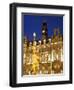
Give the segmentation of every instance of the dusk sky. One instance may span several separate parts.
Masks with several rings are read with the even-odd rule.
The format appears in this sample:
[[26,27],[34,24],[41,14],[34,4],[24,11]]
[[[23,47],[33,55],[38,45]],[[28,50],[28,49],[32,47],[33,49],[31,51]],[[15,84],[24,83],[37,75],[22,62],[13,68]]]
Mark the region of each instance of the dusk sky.
[[50,38],[53,34],[54,27],[55,28],[59,28],[62,35],[63,33],[63,16],[56,16],[48,15],[50,16],[46,15],[48,16],[44,15],[46,16],[42,15],[44,16],[40,15],[25,15],[24,13],[23,18],[23,35],[28,37],[29,41],[32,40],[33,40],[33,33],[36,32],[36,37],[37,41],[39,39],[41,39],[42,35],[41,31],[42,29],[42,23],[45,21],[47,24],[48,31],[48,35]]

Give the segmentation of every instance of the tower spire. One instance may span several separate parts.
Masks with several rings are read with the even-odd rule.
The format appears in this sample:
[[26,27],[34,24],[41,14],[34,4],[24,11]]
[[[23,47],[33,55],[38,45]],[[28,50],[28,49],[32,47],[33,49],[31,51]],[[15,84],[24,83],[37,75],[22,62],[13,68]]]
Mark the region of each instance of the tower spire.
[[33,36],[34,42],[36,39],[36,33],[34,31]]

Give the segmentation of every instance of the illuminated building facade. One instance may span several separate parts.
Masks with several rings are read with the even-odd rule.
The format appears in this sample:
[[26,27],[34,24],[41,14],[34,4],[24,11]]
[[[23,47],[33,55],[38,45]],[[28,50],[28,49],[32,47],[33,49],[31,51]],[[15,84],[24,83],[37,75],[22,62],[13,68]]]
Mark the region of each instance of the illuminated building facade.
[[36,40],[36,36],[37,38],[35,31],[33,34],[33,41],[29,41],[27,37],[25,36],[23,40],[23,68],[22,72],[23,70],[23,75],[30,75],[45,74],[54,74],[63,73],[63,37],[60,32],[59,28],[55,28],[53,34],[51,38],[48,37],[48,34],[47,23],[44,22],[42,25],[42,39],[40,40]]

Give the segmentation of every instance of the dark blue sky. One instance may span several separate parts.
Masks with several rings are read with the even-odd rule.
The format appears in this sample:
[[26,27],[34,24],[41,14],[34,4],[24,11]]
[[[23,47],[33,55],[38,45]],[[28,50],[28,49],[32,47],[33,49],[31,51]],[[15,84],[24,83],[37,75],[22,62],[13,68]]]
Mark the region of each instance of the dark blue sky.
[[24,31],[23,35],[27,36],[29,40],[33,40],[33,32],[36,32],[37,38],[37,39],[41,39],[41,31],[42,27],[41,27],[43,22],[46,21],[48,30],[48,35],[50,38],[53,34],[53,29],[55,28],[59,28],[62,35],[63,33],[63,16],[60,16],[56,15],[58,16],[48,15],[50,16],[46,15],[48,16],[44,15],[43,16],[41,15],[25,15],[24,13],[23,18],[23,31]]

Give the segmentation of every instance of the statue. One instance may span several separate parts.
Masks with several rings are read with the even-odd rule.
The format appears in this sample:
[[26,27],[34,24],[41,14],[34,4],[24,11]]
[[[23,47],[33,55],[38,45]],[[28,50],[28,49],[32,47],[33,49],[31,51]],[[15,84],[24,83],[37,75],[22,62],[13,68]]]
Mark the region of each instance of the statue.
[[39,69],[39,58],[40,60],[39,56],[36,51],[36,41],[33,42],[32,51],[32,74],[37,74]]

